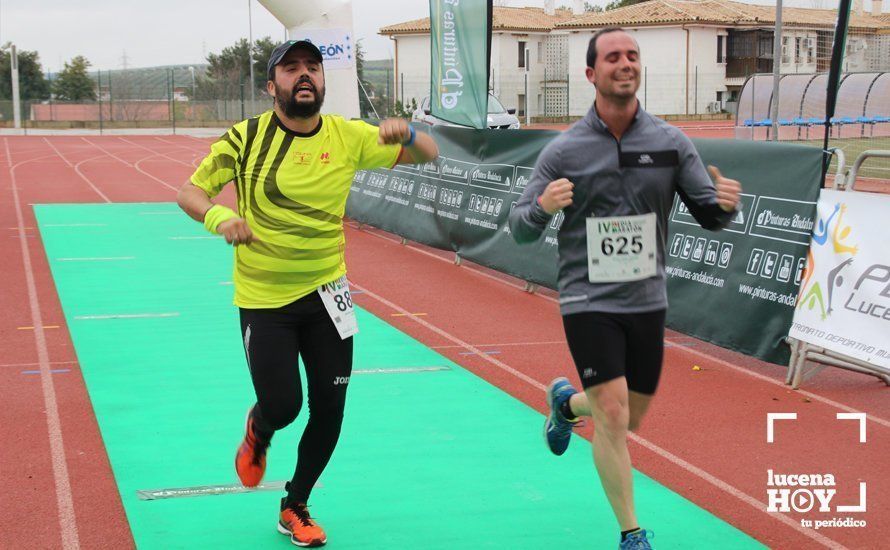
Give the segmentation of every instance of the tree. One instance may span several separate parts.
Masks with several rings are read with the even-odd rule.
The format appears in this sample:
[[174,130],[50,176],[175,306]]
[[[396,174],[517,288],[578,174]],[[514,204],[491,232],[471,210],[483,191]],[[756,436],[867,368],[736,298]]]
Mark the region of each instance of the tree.
[[58,74],[58,78],[52,84],[53,92],[58,99],[70,101],[96,101],[96,92],[94,83],[87,71],[91,64],[84,56],[76,56],[70,62],[66,62],[62,71]]
[[[23,101],[48,99],[50,94],[50,86],[44,75],[37,51],[18,51],[19,84],[20,99]],[[0,100],[12,100],[11,64],[11,43],[8,42],[0,48]]]
[[629,6],[630,6],[644,2],[648,0],[614,0],[605,6],[606,11]]
[[403,105],[402,101],[397,100],[395,103],[393,116],[402,118],[406,118],[410,119],[415,111],[417,110],[418,106],[415,98],[411,98],[410,103]]
[[[225,48],[219,53],[211,53],[206,57],[209,66],[205,75],[196,81],[197,92],[198,98],[220,99],[239,99],[242,92],[240,87],[243,82],[245,86],[243,93],[245,98],[250,98],[249,80],[250,68],[249,44],[247,40],[242,38],[231,46]],[[254,87],[259,90],[264,90],[268,79],[266,68],[268,60],[277,44],[268,36],[255,41],[253,47]]]
[[[145,100],[154,97],[152,91],[147,83],[147,71],[135,71],[123,69],[125,70],[113,72],[109,71],[101,80],[103,86],[107,86],[111,95],[110,99],[111,109],[110,120],[136,121],[144,119],[154,106]],[[151,72],[157,75],[157,69]]]
[[356,41],[355,56],[357,76],[358,81],[361,85],[358,91],[359,97],[360,115],[363,119],[371,116],[375,109],[370,98],[376,96],[376,91],[373,85],[365,79],[364,70],[365,61],[364,56],[364,51],[360,41]]

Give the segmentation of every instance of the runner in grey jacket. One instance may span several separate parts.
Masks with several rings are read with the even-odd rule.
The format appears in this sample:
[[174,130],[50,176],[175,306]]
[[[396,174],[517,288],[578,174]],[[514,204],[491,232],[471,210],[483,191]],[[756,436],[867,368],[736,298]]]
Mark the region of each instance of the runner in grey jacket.
[[[638,108],[631,124],[618,142],[592,106],[584,118],[553,140],[540,154],[528,185],[510,215],[510,227],[516,242],[523,243],[536,241],[550,222],[552,215],[545,212],[538,200],[549,183],[564,177],[574,184],[572,204],[563,209],[565,218],[558,232],[560,309],[563,315],[585,311],[624,313],[648,312],[667,308],[667,301],[664,266],[664,249],[670,212],[676,191],[699,224],[706,229],[721,229],[728,225],[734,214],[718,207],[715,189],[696,150],[682,131]],[[656,213],[657,275],[643,280],[592,284],[588,279],[586,218],[638,215]]]
[[558,232],[560,306],[567,340],[584,392],[578,392],[566,378],[556,378],[548,387],[546,396],[550,413],[544,425],[544,435],[551,452],[560,456],[568,448],[573,426],[580,416],[590,417],[594,423],[593,454],[598,475],[621,530],[619,549],[649,549],[649,533],[638,526],[635,509],[630,458],[627,447],[628,432],[636,430],[656,391],[662,366],[665,312],[667,307],[664,254],[668,218],[676,192],[702,227],[715,230],[725,227],[735,214],[742,186],[710,166],[713,183],[690,141],[679,130],[644,112],[636,98],[641,70],[639,46],[629,34],[615,27],[599,30],[588,44],[586,77],[596,88],[596,101],[584,118],[551,142],[540,154],[530,181],[508,220],[516,242],[524,243],[538,239],[553,215],[562,210],[566,216]]

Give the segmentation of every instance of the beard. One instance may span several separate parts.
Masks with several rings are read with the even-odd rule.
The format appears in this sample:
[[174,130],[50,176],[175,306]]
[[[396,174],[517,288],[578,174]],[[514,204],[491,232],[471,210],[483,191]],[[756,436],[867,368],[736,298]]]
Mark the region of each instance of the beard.
[[[307,79],[302,79],[297,82],[289,93],[275,83],[275,94],[276,101],[288,118],[309,118],[319,113],[324,101],[325,93],[325,88],[318,89]],[[299,101],[296,98],[299,86],[305,83],[307,83],[313,86],[312,92],[315,99],[311,102]]]
[[612,96],[616,98],[627,99],[635,98],[638,88],[639,87],[635,87],[631,89],[618,88],[612,91]]
[[622,85],[624,83],[615,83],[611,86],[606,86],[602,89],[597,88],[597,94],[607,96],[614,100],[621,102],[629,101],[635,98],[640,85],[639,80],[634,80],[632,86],[628,88]]

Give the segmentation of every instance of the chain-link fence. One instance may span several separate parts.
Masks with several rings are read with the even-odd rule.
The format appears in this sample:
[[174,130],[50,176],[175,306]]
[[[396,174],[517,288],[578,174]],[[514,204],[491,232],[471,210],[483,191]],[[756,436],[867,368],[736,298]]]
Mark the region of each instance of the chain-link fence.
[[[585,114],[595,100],[595,87],[581,75],[558,73],[546,68],[538,72],[502,71],[493,70],[490,82],[490,91],[507,109],[516,109],[516,113],[522,123],[565,122],[576,120]],[[712,71],[708,72],[693,65],[687,81],[685,73],[671,72],[657,72],[644,68],[638,95],[640,102],[647,111],[655,115],[677,118],[731,118],[728,109],[735,107],[730,101],[724,84],[725,74]],[[429,78],[421,75],[400,74],[397,98],[402,105],[411,105],[413,100],[419,107],[430,94]]]
[[[271,107],[271,99],[264,88],[251,90],[248,76],[234,75],[230,78],[216,81],[202,78],[201,71],[191,67],[177,67],[110,71],[98,71],[92,75],[94,84],[92,99],[60,101],[54,97],[44,100],[22,101],[20,115],[24,129],[50,129],[83,128],[97,129],[134,128],[218,127],[223,127],[265,111]],[[13,101],[0,101],[0,125],[11,126],[14,118]],[[52,87],[54,75],[50,74],[48,78]]]
[[[102,129],[107,128],[198,127],[224,127],[234,122],[263,112],[271,106],[271,100],[264,89],[250,89],[249,77],[235,75],[229,79],[214,81],[204,78],[192,67],[169,68],[110,71],[99,71],[94,74],[94,99],[75,101],[52,100],[22,102],[22,121],[26,128],[59,128],[74,127]],[[0,113],[4,120],[12,120],[12,102],[0,102]]]
[[[738,95],[737,114],[734,118],[734,137],[741,139],[792,141],[822,147],[827,130],[829,134],[829,148],[842,150],[848,167],[866,150],[890,150],[890,25],[883,24],[880,19],[853,12],[844,48],[834,114],[826,120],[829,82],[829,70],[834,42],[834,29],[793,27],[782,29],[778,82],[773,71],[773,54],[765,55],[765,49],[774,47],[772,32],[764,34],[769,40],[761,39],[765,46],[758,53],[757,73],[748,75]],[[890,180],[890,159],[875,158],[867,163],[861,173],[865,177]],[[835,155],[828,170],[833,174],[837,169],[838,159]]]
[[[74,101],[64,101],[54,98],[22,101],[20,105],[21,122],[24,129],[56,129],[83,128],[97,130],[131,128],[164,128],[173,129],[185,127],[223,128],[272,108],[272,100],[264,86],[251,90],[249,76],[236,73],[225,79],[211,80],[203,76],[203,68],[184,67],[101,71],[93,73],[94,98]],[[391,74],[384,71],[370,79],[366,77],[363,87],[359,87],[361,115],[369,118],[405,115],[395,104]],[[0,99],[0,127],[12,127],[14,118],[13,101]],[[53,82],[53,75],[49,75],[50,86]]]

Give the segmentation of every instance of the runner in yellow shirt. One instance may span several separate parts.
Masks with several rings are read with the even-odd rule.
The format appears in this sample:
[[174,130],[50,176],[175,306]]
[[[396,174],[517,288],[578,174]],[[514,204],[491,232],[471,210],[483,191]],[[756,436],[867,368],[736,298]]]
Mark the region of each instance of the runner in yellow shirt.
[[[179,193],[178,204],[188,215],[235,246],[234,303],[239,307],[243,342],[257,401],[248,413],[244,438],[235,457],[236,470],[242,483],[250,488],[259,484],[265,471],[266,453],[274,433],[293,422],[302,406],[302,393],[297,356],[304,360],[310,416],[299,445],[296,471],[281,502],[278,529],[299,546],[320,546],[326,542],[325,531],[308,514],[307,503],[313,486],[329,461],[339,437],[353,356],[354,315],[345,276],[343,217],[348,193],[356,170],[429,162],[439,155],[432,137],[415,131],[404,119],[386,119],[377,127],[361,121],[346,121],[340,116],[319,114],[326,92],[322,54],[309,40],[288,41],[276,48],[269,59],[267,90],[274,98],[273,110],[235,125],[211,146],[211,151]],[[237,212],[210,201],[231,181],[236,182]]]

